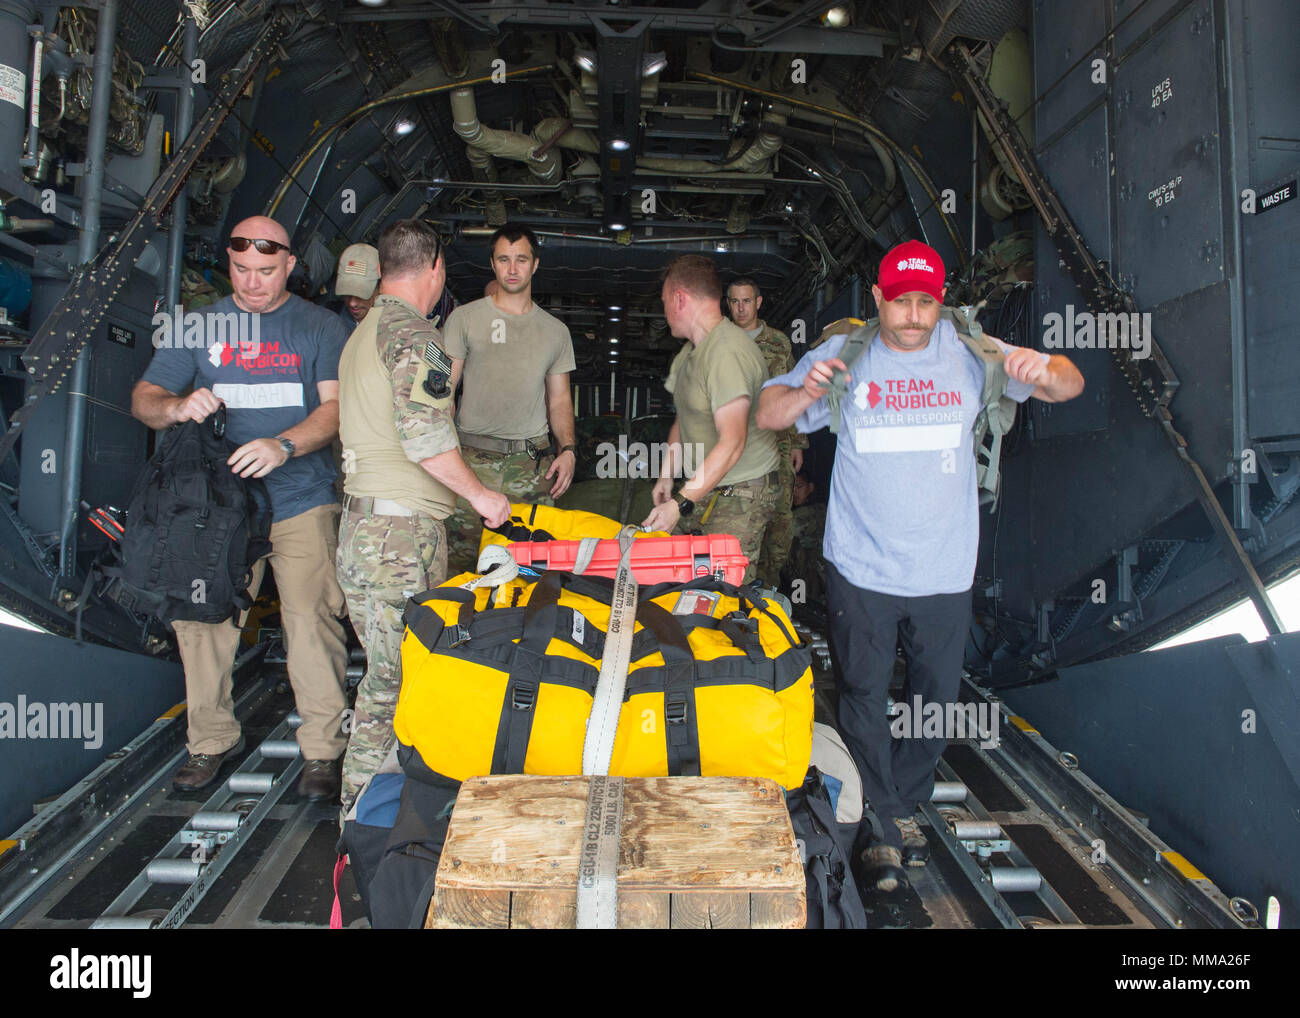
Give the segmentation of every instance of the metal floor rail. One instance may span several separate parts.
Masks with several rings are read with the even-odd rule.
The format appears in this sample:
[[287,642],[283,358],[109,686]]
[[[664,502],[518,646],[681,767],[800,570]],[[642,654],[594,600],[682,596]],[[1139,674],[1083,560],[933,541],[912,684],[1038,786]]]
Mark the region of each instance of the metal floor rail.
[[[302,768],[301,752],[292,732],[302,722],[296,710],[270,733],[221,784],[213,794],[91,925],[91,929],[158,929],[179,928],[238,853],[248,843],[255,829],[297,779]],[[165,916],[131,915],[131,911],[155,885],[186,885],[186,890]]]

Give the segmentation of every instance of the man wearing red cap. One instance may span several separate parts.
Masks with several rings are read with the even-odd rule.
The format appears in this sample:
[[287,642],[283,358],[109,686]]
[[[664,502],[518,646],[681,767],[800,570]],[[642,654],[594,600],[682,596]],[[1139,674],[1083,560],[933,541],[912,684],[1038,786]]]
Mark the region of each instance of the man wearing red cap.
[[[885,841],[863,853],[867,870],[881,891],[893,891],[903,875],[902,864],[923,865],[929,852],[912,812],[931,796],[935,763],[946,745],[946,737],[894,738],[886,710],[897,645],[901,638],[908,662],[906,702],[943,705],[956,702],[969,620],[979,526],[973,427],[982,405],[983,365],[941,313],[946,278],[942,260],[932,248],[911,240],[886,253],[872,293],[879,311],[878,330],[851,365],[838,358],[851,328],[839,329],[802,358],[791,372],[765,383],[756,417],[761,428],[814,431],[831,423],[827,390],[835,372],[848,372],[830,489],[824,545],[830,637],[839,670],[839,726],[861,772],[865,797],[883,821]],[[1008,379],[1005,394],[1020,403],[1031,396],[1049,402],[1066,401],[1083,391],[1083,377],[1067,358],[1000,343]]]

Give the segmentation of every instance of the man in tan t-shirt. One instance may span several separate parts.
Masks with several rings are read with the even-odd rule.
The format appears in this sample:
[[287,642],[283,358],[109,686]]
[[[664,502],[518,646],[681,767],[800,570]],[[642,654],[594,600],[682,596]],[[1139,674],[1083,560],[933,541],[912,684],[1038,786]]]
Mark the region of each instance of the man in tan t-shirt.
[[[735,534],[749,560],[745,581],[755,579],[762,535],[775,510],[779,490],[777,442],[773,433],[759,429],[754,420],[759,392],[768,375],[761,353],[745,332],[721,315],[722,287],[713,261],[700,255],[683,255],[671,262],[665,271],[661,296],[670,333],[689,342],[673,361],[665,386],[674,397],[677,415],[668,438],[670,450],[653,491],[655,507],[642,525],[651,530],[685,529],[697,524],[706,533]],[[674,496],[674,477],[686,475],[688,479]]]
[[450,362],[441,348],[441,338],[427,317],[442,293],[446,270],[436,233],[417,219],[394,222],[380,235],[378,256],[383,278],[373,307],[354,331],[340,358],[340,426],[345,474],[345,499],[339,533],[337,572],[356,632],[367,654],[367,672],[358,690],[342,776],[342,805],[344,814],[383,761],[393,741],[393,719],[401,680],[400,653],[403,608],[409,597],[446,579],[446,536],[443,522],[460,494],[495,526],[506,521],[510,502],[498,491],[486,489],[461,459],[453,419]]
[[[485,485],[504,492],[512,502],[550,504],[570,486],[576,464],[574,420],[568,373],[576,367],[568,328],[532,301],[532,279],[539,265],[536,237],[527,226],[508,224],[494,233],[490,245],[492,266],[499,288],[494,294],[454,309],[443,331],[448,355],[452,358],[452,389],[463,377],[464,387],[455,421],[465,461]],[[475,569],[482,526],[480,515],[462,499],[447,521],[449,576]],[[553,459],[547,456],[552,434],[558,451]]]

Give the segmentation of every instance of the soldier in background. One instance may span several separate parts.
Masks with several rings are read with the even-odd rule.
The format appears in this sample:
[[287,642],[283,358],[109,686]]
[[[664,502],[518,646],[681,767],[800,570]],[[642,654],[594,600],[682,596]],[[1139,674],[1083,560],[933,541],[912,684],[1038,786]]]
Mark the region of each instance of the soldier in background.
[[373,305],[380,276],[379,255],[376,248],[367,244],[354,244],[345,249],[339,259],[334,290],[336,296],[343,298],[346,315],[354,324],[362,321]]
[[[782,570],[790,551],[793,534],[792,525],[792,507],[794,475],[802,466],[803,451],[808,447],[808,438],[792,426],[777,433],[779,488],[775,512],[762,541],[762,550],[757,568],[759,580],[770,586],[779,587]],[[744,277],[733,282],[727,289],[727,303],[733,323],[745,331],[758,346],[766,363],[769,378],[789,372],[794,364],[790,340],[786,335],[758,318],[763,299],[757,284],[752,278]]]
[[386,757],[393,740],[392,725],[401,678],[400,645],[404,629],[402,614],[408,596],[442,583],[447,571],[446,519],[459,494],[494,527],[509,518],[509,503],[505,496],[484,486],[461,458],[454,420],[450,360],[443,351],[439,333],[427,317],[439,300],[445,281],[445,264],[436,233],[417,219],[393,222],[379,238],[382,279],[373,314],[368,315],[351,335],[340,361],[340,432],[344,448],[345,494],[337,557],[338,576],[358,635],[366,651],[368,667],[356,697],[354,721],[344,760],[341,797],[344,814]]
[[801,469],[795,478],[793,488],[792,539],[788,557],[781,576],[783,591],[794,591],[796,582],[803,582],[802,596],[794,603],[824,608],[826,576],[823,550],[826,508],[825,502],[817,497],[816,485],[807,470]]

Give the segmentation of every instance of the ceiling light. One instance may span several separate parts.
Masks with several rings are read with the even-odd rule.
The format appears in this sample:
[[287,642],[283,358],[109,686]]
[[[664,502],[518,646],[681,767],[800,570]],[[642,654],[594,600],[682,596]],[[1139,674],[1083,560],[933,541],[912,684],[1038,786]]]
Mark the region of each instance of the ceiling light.
[[608,318],[609,322],[618,322],[621,320],[620,316],[615,315]]
[[725,241],[718,241],[715,245],[715,252],[720,253],[727,253],[730,249],[730,244]]
[[581,69],[592,75],[597,74],[597,67],[596,56],[594,52],[589,50],[579,50],[575,52],[575,61]]
[[829,8],[821,18],[823,25],[832,28],[843,28],[852,22],[852,9],[846,5],[837,5]]
[[665,52],[659,52],[646,55],[643,60],[642,77],[650,77],[660,72],[665,69],[668,63]]
[[608,228],[612,231],[620,232],[627,229],[627,225],[620,221],[615,220],[608,223]]
[[394,134],[400,137],[411,133],[415,128],[415,122],[407,118],[402,118],[395,122],[393,129]]
[[617,312],[622,310],[622,305],[609,305],[608,310],[612,312]]
[[381,7],[386,5],[387,0],[360,0],[362,5],[370,7]]
[[612,344],[618,344],[620,340],[616,337],[610,337],[608,341]]
[[615,137],[608,143],[611,150],[619,152],[627,151],[630,147],[630,142],[623,138]]

